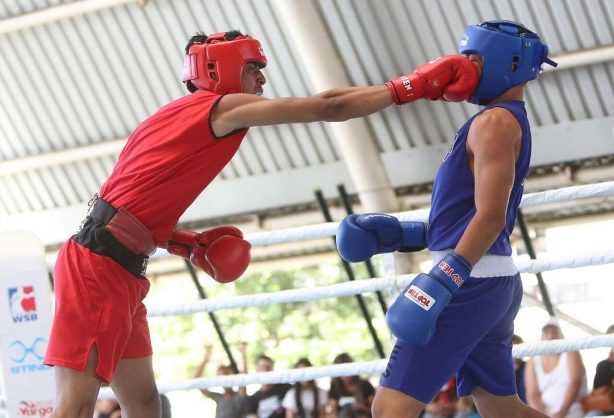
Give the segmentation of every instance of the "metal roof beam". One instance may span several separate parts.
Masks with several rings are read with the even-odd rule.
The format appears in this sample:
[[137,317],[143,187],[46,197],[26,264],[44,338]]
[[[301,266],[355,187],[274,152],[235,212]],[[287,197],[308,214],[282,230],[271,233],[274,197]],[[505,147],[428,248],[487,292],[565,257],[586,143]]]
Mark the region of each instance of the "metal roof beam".
[[[317,91],[349,86],[350,82],[342,61],[319,10],[312,0],[276,0],[277,10],[280,14],[290,38],[296,45],[304,62],[309,64],[304,67]],[[377,147],[377,142],[363,117],[329,125],[335,136],[353,182],[356,187],[361,201],[368,211],[396,211],[399,205]]]
[[35,155],[17,159],[0,162],[0,176],[20,172],[48,167],[56,166],[78,161],[90,160],[99,157],[110,155],[117,156],[121,151],[127,139],[119,139],[81,147]]
[[[603,47],[583,50],[567,54],[562,54],[551,58],[559,64],[556,70],[567,69],[613,61],[614,61],[614,46]],[[548,66],[544,66],[544,72],[549,72],[555,70],[555,67]]]
[[62,20],[82,15],[99,10],[127,3],[133,3],[138,1],[140,5],[144,4],[143,0],[84,0],[76,2],[64,4],[21,15],[0,21],[0,35],[50,23],[55,21]]

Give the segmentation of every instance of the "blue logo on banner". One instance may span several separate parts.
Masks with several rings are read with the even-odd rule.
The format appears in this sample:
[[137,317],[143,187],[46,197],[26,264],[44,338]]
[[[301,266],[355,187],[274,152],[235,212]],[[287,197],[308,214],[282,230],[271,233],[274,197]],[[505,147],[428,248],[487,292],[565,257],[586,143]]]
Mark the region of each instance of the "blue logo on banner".
[[46,370],[51,368],[42,363],[45,355],[47,340],[41,337],[36,337],[31,343],[25,342],[22,340],[15,340],[10,343],[8,347],[8,356],[13,364],[10,369],[12,374],[28,373]]

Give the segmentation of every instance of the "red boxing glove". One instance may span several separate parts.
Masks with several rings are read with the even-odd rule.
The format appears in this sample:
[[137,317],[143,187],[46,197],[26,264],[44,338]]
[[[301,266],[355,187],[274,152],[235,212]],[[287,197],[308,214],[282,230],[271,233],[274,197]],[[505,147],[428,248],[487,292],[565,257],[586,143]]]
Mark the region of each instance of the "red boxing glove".
[[173,231],[167,245],[167,249],[170,254],[177,255],[189,260],[192,264],[200,268],[217,281],[221,283],[231,282],[239,278],[245,271],[249,264],[251,244],[243,239],[243,235],[240,230],[232,226],[223,226],[199,233],[183,229]]
[[393,101],[398,105],[412,102],[422,98],[433,100],[443,99],[447,101],[458,102],[466,100],[472,95],[479,83],[480,75],[478,65],[465,56],[461,55],[448,55],[436,59],[415,69],[412,73],[389,81],[386,84],[390,91]]

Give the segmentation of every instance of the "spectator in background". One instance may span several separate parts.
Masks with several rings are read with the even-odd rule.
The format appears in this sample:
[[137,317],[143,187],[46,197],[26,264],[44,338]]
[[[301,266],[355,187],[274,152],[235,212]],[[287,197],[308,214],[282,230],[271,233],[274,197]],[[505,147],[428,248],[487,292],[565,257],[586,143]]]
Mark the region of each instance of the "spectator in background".
[[[263,384],[259,390],[252,395],[248,397],[248,413],[247,418],[285,418],[285,409],[282,405],[282,401],[286,393],[292,387],[287,384]],[[256,372],[269,372],[273,370],[274,366],[274,361],[269,357],[262,354],[256,358]]]
[[[120,406],[117,400],[113,398],[108,399],[100,399],[96,401],[95,411],[94,418],[121,418],[121,411]],[[102,386],[108,386],[107,384]]]
[[[514,361],[515,374],[516,378],[517,390],[518,397],[525,403],[527,403],[526,393],[525,378],[526,362],[521,358],[515,358]],[[514,334],[512,337],[512,344],[521,344],[525,341],[519,336]]]
[[[285,409],[285,418],[321,418],[325,415],[324,410],[328,399],[328,395],[326,391],[318,387],[314,380],[296,382],[290,390],[286,394],[281,404]],[[306,358],[300,358],[294,367],[297,368],[312,367],[311,362]]]
[[[337,412],[337,418],[371,418],[371,407],[375,394],[375,390],[372,384],[367,380],[362,379],[358,376],[341,376],[332,379],[329,394],[329,403],[332,410]],[[355,360],[347,353],[340,353],[334,360],[334,364],[351,363]]]
[[456,404],[456,413],[453,418],[481,418],[481,417],[476,407],[472,396],[468,396],[466,397],[458,397]]
[[171,406],[169,398],[163,393],[161,395],[160,393],[161,405],[161,418],[172,418]]
[[[605,409],[608,403],[614,404],[614,348],[611,348],[608,358],[603,360],[597,364],[593,384],[593,391],[592,395],[599,395],[600,405],[595,405],[596,402],[588,403],[589,402],[584,403],[588,416],[614,415],[614,407],[611,409]],[[608,334],[614,334],[614,324],[609,326],[606,332]],[[602,408],[600,409],[595,409],[595,407]]]
[[[527,362],[525,380],[528,401],[530,406],[554,418],[579,418],[584,416],[583,410],[580,401],[586,394],[587,388],[585,368],[579,352],[567,352],[559,354],[536,356]],[[562,332],[556,320],[551,320],[543,326],[541,339],[545,341],[563,338]]]
[[456,409],[456,403],[457,399],[456,392],[456,378],[452,376],[442,387],[433,400],[426,405],[422,417],[425,418],[450,418],[454,416]]
[[[236,391],[231,387],[225,387],[222,393],[211,391],[207,389],[201,389],[201,392],[216,403],[216,413],[215,418],[245,418],[247,411],[247,400],[245,386]],[[202,376],[210,360],[212,351],[212,346],[206,345],[203,360],[197,368],[193,376],[197,378]],[[217,376],[232,375],[234,371],[231,365],[218,365],[217,372]],[[247,373],[246,358],[246,344],[242,341],[239,345],[243,366],[242,373]]]

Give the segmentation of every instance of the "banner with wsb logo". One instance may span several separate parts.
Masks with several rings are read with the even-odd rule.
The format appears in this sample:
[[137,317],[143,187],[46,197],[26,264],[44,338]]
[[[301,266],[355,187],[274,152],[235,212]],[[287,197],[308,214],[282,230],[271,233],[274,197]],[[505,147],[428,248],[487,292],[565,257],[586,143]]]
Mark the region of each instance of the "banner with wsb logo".
[[36,235],[29,232],[11,232],[0,234],[0,362],[2,366],[1,385],[6,404],[7,418],[34,417],[48,417],[52,412],[55,393],[55,384],[53,376],[53,369],[43,364],[52,318],[52,302],[48,271],[45,260],[44,247]]

